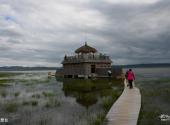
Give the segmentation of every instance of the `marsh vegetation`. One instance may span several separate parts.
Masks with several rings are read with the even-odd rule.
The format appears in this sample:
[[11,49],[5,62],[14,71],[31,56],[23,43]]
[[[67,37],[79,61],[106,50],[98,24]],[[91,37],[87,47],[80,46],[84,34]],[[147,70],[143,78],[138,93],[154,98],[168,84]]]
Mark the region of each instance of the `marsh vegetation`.
[[140,114],[138,122],[138,125],[169,125],[170,123],[170,121],[161,121],[160,116],[162,114],[170,115],[170,106],[169,108],[170,102],[170,68],[150,68],[142,69],[138,68],[140,69],[134,69],[136,74],[137,79],[136,83],[139,88],[140,88],[142,97],[142,105]]
[[120,80],[98,79],[99,80],[66,79],[62,79],[50,78],[49,79],[47,75],[48,71],[44,72],[24,72],[0,72],[0,115],[9,119],[9,125],[57,125],[55,124],[64,125],[101,125],[104,119],[107,112],[116,99],[119,97],[123,89],[123,85]]

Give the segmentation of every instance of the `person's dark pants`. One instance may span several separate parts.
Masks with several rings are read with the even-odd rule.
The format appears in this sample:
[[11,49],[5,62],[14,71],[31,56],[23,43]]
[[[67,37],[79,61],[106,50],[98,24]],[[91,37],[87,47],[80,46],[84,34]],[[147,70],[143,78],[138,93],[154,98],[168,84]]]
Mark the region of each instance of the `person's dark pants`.
[[130,88],[133,88],[132,82],[134,81],[132,80],[128,80]]

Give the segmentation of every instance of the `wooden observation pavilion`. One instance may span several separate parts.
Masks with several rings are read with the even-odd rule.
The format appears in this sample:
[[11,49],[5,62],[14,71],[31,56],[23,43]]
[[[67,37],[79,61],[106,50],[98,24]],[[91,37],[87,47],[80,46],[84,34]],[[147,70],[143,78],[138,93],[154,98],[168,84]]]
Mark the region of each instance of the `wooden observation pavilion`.
[[85,45],[84,45],[79,48],[75,50],[75,55],[73,56],[65,56],[63,62],[62,61],[63,66],[62,73],[65,78],[82,78],[99,77],[108,77],[108,70],[111,70],[111,64],[112,62],[110,58],[104,54],[98,53],[96,49],[90,46],[85,42]]

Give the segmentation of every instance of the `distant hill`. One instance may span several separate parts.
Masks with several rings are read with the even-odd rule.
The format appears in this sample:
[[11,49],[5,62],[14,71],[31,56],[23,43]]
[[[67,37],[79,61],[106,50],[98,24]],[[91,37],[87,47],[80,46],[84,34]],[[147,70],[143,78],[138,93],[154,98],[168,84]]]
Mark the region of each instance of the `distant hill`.
[[[31,67],[15,66],[3,66],[5,67],[0,67],[0,71],[30,71],[35,70],[33,71],[38,70],[58,70],[62,68],[60,67]],[[114,67],[121,68],[149,68],[164,67],[170,67],[170,63],[153,63],[149,64],[139,64],[123,65],[114,65],[111,67],[116,68]]]
[[33,71],[38,70],[56,70],[60,68],[56,67],[30,67],[16,66],[3,66],[5,67],[0,67],[0,71],[30,71],[35,70]]
[[[129,68],[151,68],[164,67],[170,67],[170,63],[153,63],[149,64],[139,64],[125,65],[115,65],[116,67]],[[113,67],[114,67],[114,66],[113,65]]]

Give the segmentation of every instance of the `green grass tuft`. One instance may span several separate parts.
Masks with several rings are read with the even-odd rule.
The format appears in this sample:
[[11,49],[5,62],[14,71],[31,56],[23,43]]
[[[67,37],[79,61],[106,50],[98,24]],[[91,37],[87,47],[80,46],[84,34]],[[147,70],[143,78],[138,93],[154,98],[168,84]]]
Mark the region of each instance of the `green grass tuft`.
[[32,98],[35,98],[40,99],[41,95],[39,94],[34,94],[33,93]]
[[6,112],[11,113],[16,112],[19,106],[17,103],[8,103],[4,105],[6,107],[4,107]]
[[31,103],[32,106],[37,106],[38,105],[38,101],[34,100],[32,100]]
[[45,107],[48,108],[53,107],[57,107],[61,105],[61,104],[58,100],[51,98],[46,102]]
[[100,113],[99,115],[98,113],[95,119],[92,119],[91,123],[89,124],[92,125],[102,125],[103,122],[105,117],[105,113]]
[[5,91],[1,91],[0,94],[4,99],[6,97],[8,93]]
[[46,97],[50,97],[54,96],[54,93],[49,91],[43,91],[42,94]]
[[15,97],[18,97],[20,94],[20,92],[16,92],[14,93]]
[[30,105],[30,102],[28,101],[24,101],[23,100],[22,105]]
[[104,109],[104,111],[108,111],[111,107],[113,103],[113,99],[109,97],[107,97],[103,99],[103,104],[102,105]]

